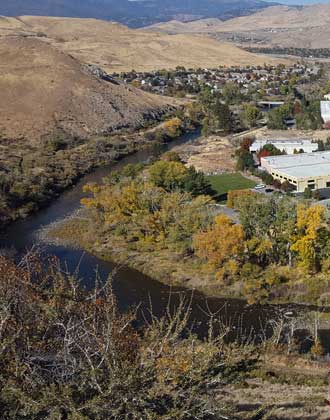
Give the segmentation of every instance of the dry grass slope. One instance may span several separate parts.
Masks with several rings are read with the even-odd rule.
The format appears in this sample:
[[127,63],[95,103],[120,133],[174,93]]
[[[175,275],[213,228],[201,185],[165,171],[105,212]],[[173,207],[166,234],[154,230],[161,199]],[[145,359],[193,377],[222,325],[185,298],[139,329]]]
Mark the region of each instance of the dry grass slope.
[[209,33],[221,40],[232,39],[238,44],[247,44],[246,39],[251,38],[250,44],[256,43],[266,45],[274,45],[284,47],[311,48],[328,48],[330,35],[330,4],[316,4],[302,7],[286,6],[276,6],[265,9],[252,15],[231,19],[224,22],[212,20],[212,23],[207,20],[185,23],[179,23],[174,21],[162,24],[152,26],[146,29],[170,33]]
[[[16,18],[0,17],[0,137],[12,139],[39,139],[53,136],[57,132],[64,132],[72,135],[86,138],[92,135],[107,133],[118,128],[139,126],[146,115],[164,110],[169,106],[169,102],[163,98],[147,94],[133,88],[104,81],[87,72],[85,64],[94,64],[108,72],[117,72],[131,70],[148,70],[164,68],[174,68],[179,65],[190,67],[215,67],[221,65],[236,65],[259,64],[274,61],[270,58],[251,54],[227,43],[222,43],[204,36],[196,36],[187,34],[172,35],[129,29],[121,24],[92,19],[78,19],[24,16]],[[216,24],[217,20],[207,20],[210,25]]]
[[[92,19],[83,19],[36,17],[18,17],[17,24],[20,31],[24,30],[29,33],[44,35],[41,39],[72,55],[82,61],[98,65],[108,72],[120,72],[134,69],[138,71],[167,68],[174,68],[179,65],[190,67],[215,67],[221,65],[243,65],[259,64],[276,61],[269,57],[255,55],[242,50],[230,44],[216,41],[205,36],[199,36],[187,34],[180,34],[173,36],[167,34],[153,33],[149,31],[133,30],[119,24]],[[5,24],[0,22],[0,36],[5,30],[8,34],[8,22]]]
[[0,109],[0,133],[2,137],[17,139],[21,138],[36,139],[53,135],[57,131],[63,131],[73,136],[88,137],[94,134],[105,133],[117,128],[128,126],[138,126],[142,121],[145,114],[160,111],[168,106],[166,100],[160,97],[153,96],[136,89],[103,81],[95,77],[76,59],[37,38],[8,36],[0,39],[0,88],[1,92]]

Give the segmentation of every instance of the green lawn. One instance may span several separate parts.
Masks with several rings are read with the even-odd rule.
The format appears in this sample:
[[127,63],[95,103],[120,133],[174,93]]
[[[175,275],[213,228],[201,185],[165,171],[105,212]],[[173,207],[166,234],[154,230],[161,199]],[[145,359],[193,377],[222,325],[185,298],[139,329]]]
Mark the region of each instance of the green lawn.
[[252,188],[258,184],[250,179],[244,177],[239,173],[226,173],[224,174],[209,176],[208,178],[214,190],[217,192],[218,196],[222,196],[231,190],[245,189]]

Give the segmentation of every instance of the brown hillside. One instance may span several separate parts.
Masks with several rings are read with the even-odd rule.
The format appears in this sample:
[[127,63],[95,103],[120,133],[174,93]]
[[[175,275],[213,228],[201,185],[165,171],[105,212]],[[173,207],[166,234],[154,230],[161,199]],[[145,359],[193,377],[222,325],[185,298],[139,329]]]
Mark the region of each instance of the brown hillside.
[[146,94],[136,89],[104,81],[91,74],[87,67],[82,65],[75,59],[37,38],[13,37],[0,38],[0,88],[1,92],[0,109],[0,133],[2,137],[37,139],[53,135],[57,131],[63,131],[74,136],[87,137],[92,134],[108,132],[114,129],[127,126],[138,126],[146,114],[164,110],[168,105],[164,99]]
[[215,18],[203,19],[188,22],[184,22],[176,20],[154,24],[142,29],[157,32],[162,32],[170,34],[187,33],[211,33],[218,30],[219,26],[221,26],[222,22],[220,19]]
[[252,15],[231,19],[224,22],[218,21],[210,24],[208,20],[202,20],[194,22],[182,23],[170,22],[153,26],[148,28],[149,30],[176,33],[209,33],[221,40],[230,40],[241,45],[251,44],[264,45],[274,45],[284,47],[313,48],[329,48],[330,30],[330,4],[317,4],[303,7],[287,6],[276,6],[265,9]]
[[[216,41],[207,37],[181,34],[173,36],[165,34],[153,33],[147,31],[133,30],[119,24],[92,19],[51,18],[47,17],[22,17],[17,21],[22,31],[22,23],[26,25],[26,31],[33,32],[39,35],[44,35],[41,39],[72,55],[85,63],[90,63],[98,65],[108,72],[126,71],[134,69],[140,71],[165,68],[174,68],[179,65],[190,67],[215,67],[221,65],[238,65],[259,64],[275,61],[268,57],[255,55],[242,50],[230,44]],[[0,35],[2,33],[0,21]]]

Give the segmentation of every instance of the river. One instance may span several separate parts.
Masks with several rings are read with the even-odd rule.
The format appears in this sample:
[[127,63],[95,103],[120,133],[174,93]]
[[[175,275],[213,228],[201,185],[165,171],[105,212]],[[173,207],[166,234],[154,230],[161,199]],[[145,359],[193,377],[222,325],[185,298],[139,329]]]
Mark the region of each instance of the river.
[[[136,271],[125,267],[118,268],[115,263],[106,262],[82,251],[63,246],[47,245],[42,245],[44,253],[57,256],[63,265],[66,264],[71,273],[78,269],[82,284],[88,288],[93,287],[96,271],[102,279],[106,279],[116,267],[116,274],[114,278],[114,291],[117,297],[120,308],[125,310],[135,305],[140,305],[140,311],[148,312],[151,301],[154,314],[158,316],[163,314],[170,300],[172,305],[177,304],[179,295],[186,294],[189,300],[192,292],[179,288],[171,288]],[[200,135],[199,131],[184,135],[172,142],[153,149],[143,150],[125,158],[119,162],[96,170],[82,178],[75,186],[66,191],[46,208],[20,221],[16,222],[4,233],[0,237],[0,247],[14,247],[20,254],[29,249],[38,242],[38,232],[44,227],[71,214],[80,207],[80,201],[84,194],[82,188],[87,182],[94,182],[98,183],[112,170],[117,170],[129,163],[145,162],[152,157],[169,150],[176,146],[197,139]],[[240,335],[263,334],[268,320],[276,318],[280,312],[289,311],[288,307],[274,306],[270,305],[264,306],[258,305],[248,306],[245,301],[234,299],[207,298],[200,293],[194,291],[191,301],[191,320],[196,331],[202,335],[206,332],[210,312],[216,314],[227,324],[231,323],[233,331]]]

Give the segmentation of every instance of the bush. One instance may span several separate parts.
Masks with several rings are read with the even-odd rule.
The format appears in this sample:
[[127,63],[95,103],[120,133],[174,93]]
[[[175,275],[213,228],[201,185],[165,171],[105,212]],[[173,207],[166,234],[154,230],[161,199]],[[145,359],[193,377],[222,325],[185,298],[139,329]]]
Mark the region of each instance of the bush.
[[35,255],[30,254],[18,265],[4,256],[0,256],[1,349],[0,406],[1,418],[20,420],[50,418],[67,419],[110,419],[190,420],[221,419],[223,415],[232,416],[230,410],[214,399],[212,392],[225,384],[243,380],[258,362],[258,356],[253,348],[226,347],[222,339],[214,339],[211,333],[204,342],[191,335],[186,327],[190,309],[182,299],[174,312],[168,309],[166,316],[160,320],[152,315],[148,325],[141,331],[134,330],[132,324],[135,319],[135,312],[120,314],[109,281],[89,292],[84,291],[73,277],[65,273],[57,264],[46,265]]

